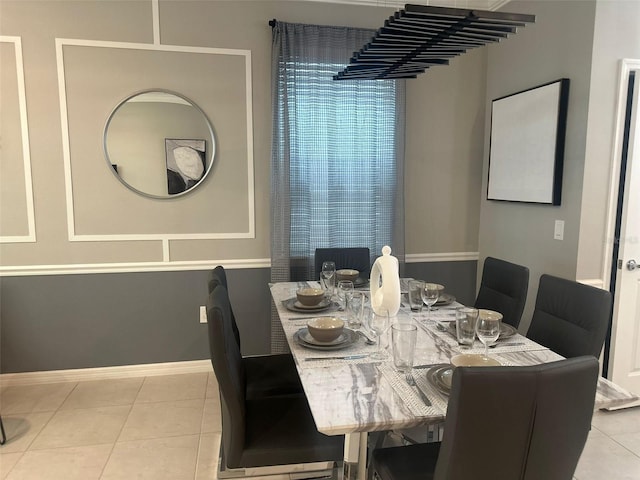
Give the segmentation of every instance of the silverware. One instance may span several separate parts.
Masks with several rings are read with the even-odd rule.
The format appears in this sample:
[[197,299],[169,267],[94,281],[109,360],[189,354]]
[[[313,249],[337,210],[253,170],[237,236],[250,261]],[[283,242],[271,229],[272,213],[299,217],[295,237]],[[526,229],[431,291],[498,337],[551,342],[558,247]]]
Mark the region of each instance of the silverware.
[[405,374],[405,379],[407,383],[413,390],[417,392],[423,402],[428,406],[432,406],[432,404],[428,397],[424,393],[419,387],[416,383],[411,372],[410,371]]
[[337,356],[314,357],[309,357],[305,358],[305,361],[326,360],[342,359],[343,360],[351,360],[364,358],[368,356],[368,354],[357,354],[359,355]]
[[433,364],[427,364],[419,365],[415,365],[411,368],[416,369],[424,369],[434,367],[438,365],[440,365],[443,363],[435,363]]
[[495,343],[489,346],[489,348],[504,347],[521,346],[526,344],[523,342],[511,342],[509,343]]
[[376,341],[370,338],[369,337],[365,332],[361,330],[357,330],[357,334],[358,333],[363,336],[364,340],[365,338],[365,343],[369,345],[373,345],[376,344]]

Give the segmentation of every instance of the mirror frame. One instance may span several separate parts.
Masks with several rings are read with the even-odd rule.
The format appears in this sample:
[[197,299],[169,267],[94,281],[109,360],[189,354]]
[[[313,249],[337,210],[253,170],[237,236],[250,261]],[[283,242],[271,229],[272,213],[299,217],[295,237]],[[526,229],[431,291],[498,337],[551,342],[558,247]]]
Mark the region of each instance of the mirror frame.
[[[103,150],[108,168],[117,179],[121,183],[130,190],[140,195],[150,198],[164,200],[168,200],[183,196],[193,191],[203,183],[212,169],[214,164],[216,149],[216,140],[212,124],[206,114],[197,104],[187,97],[171,90],[160,88],[151,88],[138,91],[126,97],[118,103],[110,113],[105,124],[103,131]],[[205,164],[208,159],[209,164],[204,173],[196,185],[182,192],[175,194],[168,194],[164,196],[152,194],[142,191],[127,183],[118,173],[114,168],[107,147],[107,137],[109,125],[118,109],[128,101],[135,97],[143,94],[157,92],[176,96],[187,102],[197,110],[203,117],[206,123],[211,139],[211,145],[209,154],[205,159]]]

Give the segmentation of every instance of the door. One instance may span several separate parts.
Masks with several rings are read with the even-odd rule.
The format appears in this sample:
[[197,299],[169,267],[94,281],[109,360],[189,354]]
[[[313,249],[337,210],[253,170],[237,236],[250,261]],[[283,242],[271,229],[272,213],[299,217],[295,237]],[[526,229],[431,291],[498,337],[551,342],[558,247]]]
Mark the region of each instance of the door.
[[630,71],[628,93],[633,96],[628,101],[626,131],[622,152],[623,156],[621,164],[624,175],[621,179],[620,188],[624,188],[619,227],[619,245],[615,275],[614,306],[609,369],[609,378],[615,383],[640,396],[640,112],[640,67]]

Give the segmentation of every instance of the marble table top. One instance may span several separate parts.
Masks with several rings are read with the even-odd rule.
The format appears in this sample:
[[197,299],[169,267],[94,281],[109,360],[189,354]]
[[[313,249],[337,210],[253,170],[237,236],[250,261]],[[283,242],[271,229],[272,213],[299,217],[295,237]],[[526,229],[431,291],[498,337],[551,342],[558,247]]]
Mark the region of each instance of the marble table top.
[[[448,397],[441,393],[425,378],[430,366],[449,363],[452,356],[461,353],[455,337],[444,326],[453,319],[455,306],[441,307],[431,313],[429,319],[426,311],[415,313],[403,308],[402,321],[411,321],[418,325],[418,337],[415,355],[413,376],[433,405],[427,406],[416,393],[396,371],[389,350],[384,361],[374,361],[368,356],[378,349],[378,345],[366,344],[364,335],[354,335],[355,342],[342,349],[328,351],[306,348],[293,335],[305,326],[312,313],[291,311],[285,307],[285,300],[295,297],[297,283],[276,283],[271,286],[271,292],[306,395],[319,432],[331,435],[378,431],[441,423],[445,417]],[[559,360],[564,357],[516,333],[490,351],[490,355],[505,366],[532,365]],[[596,409],[616,407],[637,400],[635,396],[604,378],[599,378],[595,405]],[[346,318],[336,305],[314,316],[329,315]],[[473,346],[471,353],[483,353],[484,347],[479,343]],[[388,351],[388,335],[382,334],[382,347]],[[330,357],[356,356],[352,359]]]

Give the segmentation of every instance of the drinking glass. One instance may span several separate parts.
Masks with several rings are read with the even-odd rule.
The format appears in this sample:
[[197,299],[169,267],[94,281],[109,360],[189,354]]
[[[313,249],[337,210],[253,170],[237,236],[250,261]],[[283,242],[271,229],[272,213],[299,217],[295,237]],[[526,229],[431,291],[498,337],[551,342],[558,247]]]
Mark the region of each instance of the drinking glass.
[[461,350],[467,350],[471,348],[474,342],[476,334],[476,324],[479,312],[476,308],[462,306],[456,310],[456,333],[458,342],[460,346]]
[[354,286],[352,281],[340,280],[338,283],[338,296],[341,304],[341,308],[348,313],[350,308],[351,301],[353,297]]
[[362,322],[366,300],[366,295],[362,292],[353,292],[350,307],[348,311],[348,326],[353,329],[358,329],[362,327]]
[[484,344],[485,348],[484,356],[488,358],[488,346],[493,343],[499,338],[502,315],[496,312],[481,309],[479,312],[478,318],[476,322],[476,333],[480,341]]
[[335,262],[331,261],[325,261],[322,265],[321,275],[324,280],[324,284],[329,292],[329,297],[333,295],[334,291],[335,279],[335,275],[336,269]]
[[391,326],[392,335],[393,355],[394,365],[399,372],[406,374],[410,373],[413,366],[415,348],[417,336],[417,328],[414,324],[397,323]]
[[431,307],[437,302],[439,295],[439,285],[432,283],[424,283],[424,287],[421,291],[422,301],[427,305],[428,309],[427,319],[431,319]]
[[377,338],[378,344],[378,348],[375,353],[371,354],[370,358],[374,360],[382,360],[386,359],[386,355],[382,348],[382,335],[386,332],[389,325],[389,316],[387,311],[382,314],[377,314],[373,311],[369,319],[369,328],[374,334]]
[[408,286],[408,294],[410,307],[411,311],[416,312],[421,312],[423,307],[422,291],[424,287],[424,282],[420,280],[410,280]]

